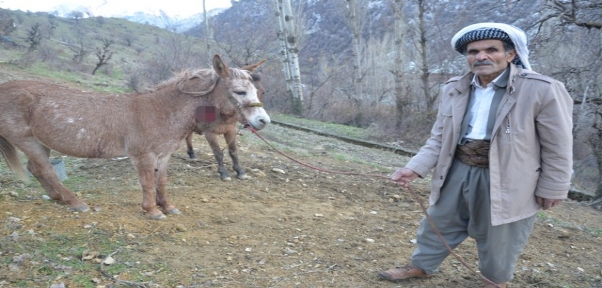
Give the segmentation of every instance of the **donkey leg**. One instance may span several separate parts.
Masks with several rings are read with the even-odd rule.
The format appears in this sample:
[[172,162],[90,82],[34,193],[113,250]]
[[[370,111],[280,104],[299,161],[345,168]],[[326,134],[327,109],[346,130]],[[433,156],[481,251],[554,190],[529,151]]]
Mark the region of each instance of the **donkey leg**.
[[189,159],[191,160],[195,160],[197,159],[195,153],[193,149],[192,143],[192,139],[193,135],[194,132],[190,132],[186,137],[185,139],[187,148],[187,154],[189,155]]
[[231,179],[225,167],[224,168],[223,156],[224,158],[223,153],[219,146],[219,144],[217,138],[217,134],[210,132],[205,132],[204,134],[211,148],[218,165],[218,173],[219,173],[222,180],[227,181],[231,181]]
[[237,172],[237,178],[241,180],[247,179],[249,178],[244,171],[244,170],[239,164],[239,160],[238,155],[237,153],[238,149],[236,141],[236,137],[237,135],[236,130],[230,130],[224,134],[225,139],[228,144],[229,154],[232,160],[233,169]]
[[25,153],[29,160],[28,161],[27,168],[31,173],[39,182],[51,199],[56,200],[64,204],[71,206],[75,211],[84,212],[88,211],[89,209],[88,205],[80,199],[60,182],[57,174],[49,160],[50,151],[47,147],[43,146],[36,142],[29,142],[24,145],[20,145],[20,149]]
[[48,181],[44,178],[42,177],[41,170],[43,169],[37,169],[34,163],[30,160],[28,160],[27,165],[27,169],[38,181],[46,192],[50,199],[55,200],[60,200],[61,198],[59,191],[55,191]]
[[169,200],[167,196],[166,188],[168,179],[167,174],[167,168],[170,157],[163,157],[159,159],[157,169],[155,173],[156,185],[156,204],[160,207],[162,207],[165,214],[181,214],[180,210],[175,207]]
[[157,206],[155,174],[157,161],[155,157],[148,155],[141,157],[137,157],[130,155],[131,162],[136,167],[138,174],[143,196],[142,209],[146,212],[148,217],[152,219],[159,220],[167,218]]

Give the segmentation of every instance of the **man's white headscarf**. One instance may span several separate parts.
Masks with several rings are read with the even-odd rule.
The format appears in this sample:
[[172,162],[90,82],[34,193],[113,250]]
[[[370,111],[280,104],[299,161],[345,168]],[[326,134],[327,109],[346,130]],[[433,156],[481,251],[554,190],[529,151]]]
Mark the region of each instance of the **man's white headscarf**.
[[527,46],[528,44],[528,39],[526,33],[518,27],[511,25],[500,23],[480,23],[476,24],[470,25],[457,32],[452,38],[451,43],[455,50],[465,55],[467,44],[476,41],[490,39],[495,39],[507,42],[511,42],[515,47],[517,53],[517,57],[512,62],[517,65],[530,70],[531,68],[528,58],[529,51]]

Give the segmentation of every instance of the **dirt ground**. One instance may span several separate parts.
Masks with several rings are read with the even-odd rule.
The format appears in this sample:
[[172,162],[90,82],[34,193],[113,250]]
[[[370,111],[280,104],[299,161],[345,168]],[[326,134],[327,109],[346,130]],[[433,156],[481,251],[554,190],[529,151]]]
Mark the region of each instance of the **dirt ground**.
[[[201,136],[195,136],[195,148],[199,161],[189,162],[183,147],[173,155],[169,168],[170,177],[169,194],[182,213],[160,221],[146,219],[140,205],[142,197],[134,169],[128,159],[82,159],[63,157],[68,178],[64,183],[91,206],[91,212],[77,213],[60,204],[44,199],[44,192],[37,183],[24,184],[0,166],[0,287],[340,287],[480,287],[479,277],[450,256],[444,263],[440,273],[430,279],[391,283],[378,280],[377,274],[381,270],[406,264],[414,246],[415,231],[423,213],[410,193],[378,177],[339,174],[314,170],[287,159],[249,132],[243,131],[239,141],[241,162],[252,179],[220,181],[211,151]],[[602,287],[602,213],[580,202],[567,200],[561,206],[540,213],[534,232],[517,265],[515,277],[508,287]],[[285,153],[313,166],[332,171],[342,171],[385,176],[408,161],[407,157],[345,143],[324,137],[272,125],[259,133]],[[472,268],[476,270],[477,257],[474,241],[468,239],[455,250]],[[412,185],[422,201],[426,201],[429,179],[420,179]]]
[[[240,139],[241,161],[251,178],[246,180],[220,181],[212,155],[202,136],[194,136],[198,162],[189,162],[183,148],[174,154],[170,166],[170,195],[183,214],[170,216],[164,221],[148,220],[140,209],[141,195],[133,167],[127,159],[92,160],[64,157],[68,179],[64,182],[92,207],[92,212],[76,213],[64,206],[42,198],[43,192],[39,186],[34,188],[17,181],[7,172],[0,174],[2,211],[0,215],[0,287],[62,287],[80,287],[82,276],[92,279],[88,287],[112,287],[122,285],[153,287],[479,287],[480,278],[451,257],[445,261],[439,274],[431,279],[391,283],[377,280],[377,271],[405,264],[414,247],[413,240],[422,212],[411,194],[377,177],[340,175],[312,170],[281,156],[251,133],[245,131]],[[541,213],[534,232],[517,266],[515,278],[508,287],[602,287],[602,213],[581,203],[568,200],[559,207]],[[328,170],[385,175],[409,159],[390,152],[364,148],[323,137],[272,125],[260,133],[278,148],[308,164]],[[95,270],[70,266],[74,259],[82,265],[95,265],[91,258],[108,256],[123,267],[114,274],[103,273],[102,266]],[[52,242],[64,237],[63,245],[75,247],[59,255],[38,256],[44,242]],[[468,240],[455,251],[475,270],[477,260],[474,241]],[[427,197],[428,178],[417,182],[413,186],[423,200]],[[35,267],[48,262],[54,263],[47,269],[60,271],[42,273]],[[109,251],[102,251],[101,242],[113,242]]]

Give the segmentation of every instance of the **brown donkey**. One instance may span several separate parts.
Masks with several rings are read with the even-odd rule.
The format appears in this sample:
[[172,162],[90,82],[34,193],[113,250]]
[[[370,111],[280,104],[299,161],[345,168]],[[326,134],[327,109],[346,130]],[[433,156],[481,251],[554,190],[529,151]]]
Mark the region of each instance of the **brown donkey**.
[[181,212],[168,199],[166,190],[168,162],[172,153],[177,150],[185,136],[194,130],[198,120],[206,118],[205,112],[217,109],[235,111],[241,115],[242,122],[257,129],[262,129],[271,121],[265,110],[258,105],[257,90],[253,84],[250,73],[262,63],[247,66],[245,70],[227,67],[217,54],[213,60],[213,69],[188,70],[159,85],[152,92],[123,95],[115,95],[85,92],[52,84],[35,81],[12,81],[0,85],[0,151],[9,166],[17,175],[28,178],[16,154],[15,146],[28,157],[27,168],[37,179],[50,197],[70,206],[77,211],[88,211],[89,207],[60,182],[49,160],[51,149],[67,155],[85,158],[109,158],[127,155],[137,170],[143,195],[142,207],[151,219],[164,219],[166,214],[177,214]]
[[[222,180],[230,181],[231,179],[224,165],[224,154],[219,145],[218,136],[223,134],[227,146],[229,154],[232,160],[232,168],[237,172],[237,178],[242,180],[247,178],[243,168],[239,165],[238,151],[238,147],[236,143],[236,137],[238,133],[237,122],[243,123],[244,119],[239,118],[239,113],[234,113],[234,111],[217,111],[214,121],[199,121],[194,132],[200,134],[204,135],[209,144],[218,165],[218,172]],[[253,83],[256,87],[259,101],[258,106],[262,103],[265,90],[261,83],[261,77],[259,73],[253,73],[252,76]],[[187,152],[190,159],[197,159],[192,145],[193,133],[189,133],[186,137]]]

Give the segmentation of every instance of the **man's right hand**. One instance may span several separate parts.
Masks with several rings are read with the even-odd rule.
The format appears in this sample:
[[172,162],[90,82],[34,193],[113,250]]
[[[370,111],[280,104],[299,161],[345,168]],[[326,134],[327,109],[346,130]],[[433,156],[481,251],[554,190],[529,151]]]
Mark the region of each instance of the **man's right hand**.
[[391,175],[390,179],[394,181],[400,185],[406,188],[408,188],[410,183],[416,178],[419,176],[417,173],[410,169],[406,168],[401,168],[397,170]]

